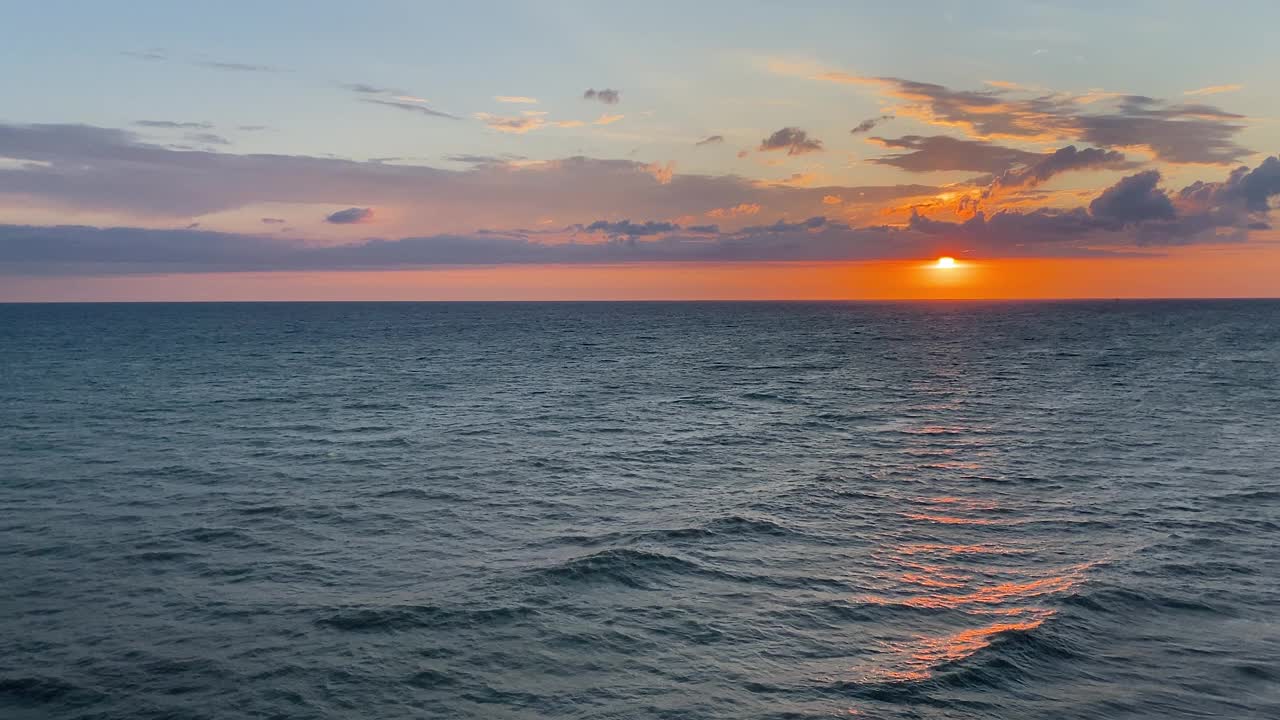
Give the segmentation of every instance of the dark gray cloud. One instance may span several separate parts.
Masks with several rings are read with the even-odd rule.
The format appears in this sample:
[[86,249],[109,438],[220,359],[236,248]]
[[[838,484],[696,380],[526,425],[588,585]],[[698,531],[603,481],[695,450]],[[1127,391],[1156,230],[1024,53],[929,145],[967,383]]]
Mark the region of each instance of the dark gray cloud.
[[1198,208],[1232,209],[1249,213],[1267,213],[1270,208],[1270,198],[1280,194],[1280,157],[1274,156],[1265,159],[1258,167],[1253,169],[1243,166],[1235,168],[1225,182],[1208,182],[1198,181],[1180,191],[1179,198]]
[[370,208],[363,208],[354,207],[334,212],[326,216],[325,222],[333,224],[353,224],[366,223],[372,221],[375,212]]
[[287,222],[285,219],[279,218],[265,217],[260,219],[263,224],[283,224]]
[[1139,223],[1150,220],[1173,220],[1176,214],[1172,203],[1167,195],[1158,186],[1161,177],[1158,171],[1151,170],[1126,177],[1100,194],[1089,206],[1090,212],[1094,217],[1125,224]]
[[808,132],[796,127],[785,127],[775,132],[761,141],[758,150],[767,151],[786,150],[789,156],[800,155],[812,152],[818,152],[823,150],[823,144],[821,140],[809,137]]
[[724,143],[725,139],[722,135],[711,135],[695,143],[696,146],[702,146],[714,144],[720,144]]
[[1014,149],[981,140],[964,140],[942,135],[930,136],[909,135],[898,138],[874,137],[870,139],[888,148],[902,149],[912,151],[872,159],[868,162],[896,167],[911,172],[952,171],[971,171],[998,174],[1018,165],[1031,165],[1042,159],[1041,154]]
[[410,102],[372,98],[364,98],[363,102],[391,107],[410,112],[422,114],[427,116],[438,117],[457,120],[460,117],[445,112],[436,110],[423,104]]
[[780,220],[771,225],[754,226],[745,228],[743,232],[752,233],[774,233],[812,230],[823,227],[828,221],[825,216],[814,216],[798,222],[791,222]]
[[686,228],[685,229],[691,232],[698,233],[718,234],[720,230],[719,226],[715,224],[709,224],[705,225],[691,225]]
[[213,123],[203,122],[187,122],[164,120],[139,120],[134,122],[134,125],[145,127],[163,129],[201,129],[206,130],[214,127]]
[[1044,183],[1056,176],[1067,172],[1092,169],[1129,169],[1135,167],[1136,163],[1128,161],[1124,154],[1117,151],[1094,148],[1079,150],[1074,146],[1067,146],[1043,156],[1038,160],[1022,167],[1006,171],[992,181],[993,188],[1030,188]]
[[617,104],[620,100],[620,91],[612,89],[587,89],[583,94],[583,99],[588,100],[595,100],[610,105]]
[[893,119],[893,115],[884,115],[868,119],[861,122],[850,131],[851,134],[857,134],[869,132],[882,122]]
[[599,232],[614,237],[639,237],[671,232],[680,229],[679,225],[668,222],[647,221],[643,223],[633,223],[629,220],[624,220],[613,222],[601,220],[594,222],[582,228],[587,232]]

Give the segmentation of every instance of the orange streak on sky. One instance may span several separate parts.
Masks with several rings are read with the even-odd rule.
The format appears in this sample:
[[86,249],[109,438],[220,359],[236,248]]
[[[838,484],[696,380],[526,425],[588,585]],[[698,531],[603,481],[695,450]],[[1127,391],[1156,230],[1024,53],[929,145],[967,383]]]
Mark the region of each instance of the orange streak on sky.
[[1162,256],[1068,259],[1049,258],[969,260],[957,255],[958,266],[952,270],[933,267],[936,258],[914,261],[828,262],[824,263],[646,264],[607,266],[505,266],[403,270],[190,274],[41,278],[9,277],[0,282],[0,301],[49,300],[664,300],[989,299],[1205,297],[1280,297],[1280,245],[1253,245],[1171,252]]

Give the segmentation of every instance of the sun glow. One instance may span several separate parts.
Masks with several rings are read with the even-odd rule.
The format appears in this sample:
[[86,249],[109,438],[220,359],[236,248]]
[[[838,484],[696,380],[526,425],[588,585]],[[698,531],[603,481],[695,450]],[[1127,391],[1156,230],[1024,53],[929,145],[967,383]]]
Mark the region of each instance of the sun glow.
[[952,269],[957,267],[957,261],[952,257],[948,256],[944,256],[937,259],[935,266],[939,269]]

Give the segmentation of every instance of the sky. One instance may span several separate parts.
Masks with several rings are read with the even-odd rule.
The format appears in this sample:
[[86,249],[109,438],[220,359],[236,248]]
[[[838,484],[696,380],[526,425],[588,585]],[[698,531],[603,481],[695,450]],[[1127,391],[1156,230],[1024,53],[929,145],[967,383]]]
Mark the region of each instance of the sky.
[[4,3],[0,48],[0,301],[191,300],[853,299],[1215,297],[1280,297],[1280,97],[1274,82],[1280,5],[1273,2],[988,3],[850,2],[372,2],[74,2]]

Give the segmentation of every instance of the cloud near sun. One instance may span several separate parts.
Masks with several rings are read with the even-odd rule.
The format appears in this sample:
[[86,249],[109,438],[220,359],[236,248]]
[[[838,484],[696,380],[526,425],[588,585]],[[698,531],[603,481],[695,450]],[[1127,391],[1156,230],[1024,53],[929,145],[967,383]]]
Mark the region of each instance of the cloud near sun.
[[[876,93],[885,101],[884,113],[869,120],[851,117],[840,137],[821,138],[796,123],[748,137],[723,130],[684,141],[690,151],[735,153],[744,141],[771,163],[804,164],[804,178],[821,177],[811,165],[850,148],[877,148],[866,162],[901,175],[897,184],[857,185],[775,182],[738,174],[680,173],[680,162],[574,157],[534,160],[518,155],[451,155],[449,167],[296,155],[238,154],[215,142],[198,146],[165,144],[130,130],[82,125],[0,125],[0,201],[104,214],[118,220],[113,227],[24,224],[0,225],[0,271],[42,273],[378,268],[471,264],[720,261],[854,260],[965,253],[986,256],[1073,256],[1154,252],[1161,246],[1242,241],[1271,227],[1271,199],[1280,193],[1280,159],[1255,154],[1236,142],[1247,118],[1200,102],[1171,102],[1139,95],[1031,92],[1005,82],[973,91],[896,78],[815,70],[804,78]],[[592,123],[549,120],[541,110],[508,116],[476,111],[471,117],[513,139],[544,126],[591,131],[623,117],[607,113]],[[424,122],[454,123],[460,119],[390,88],[349,84],[359,101],[417,113]],[[237,212],[272,215],[274,234],[221,232],[204,217]],[[149,132],[217,129],[204,122],[149,120],[136,124]],[[1057,179],[1068,175],[1106,181],[1090,190],[1054,190]],[[580,97],[613,106],[619,91],[590,89]],[[1164,179],[1190,167],[1204,179],[1175,185]],[[970,173],[965,181],[940,183],[937,173]],[[524,96],[496,96],[503,103],[536,103]],[[295,227],[327,229],[322,241]]]

